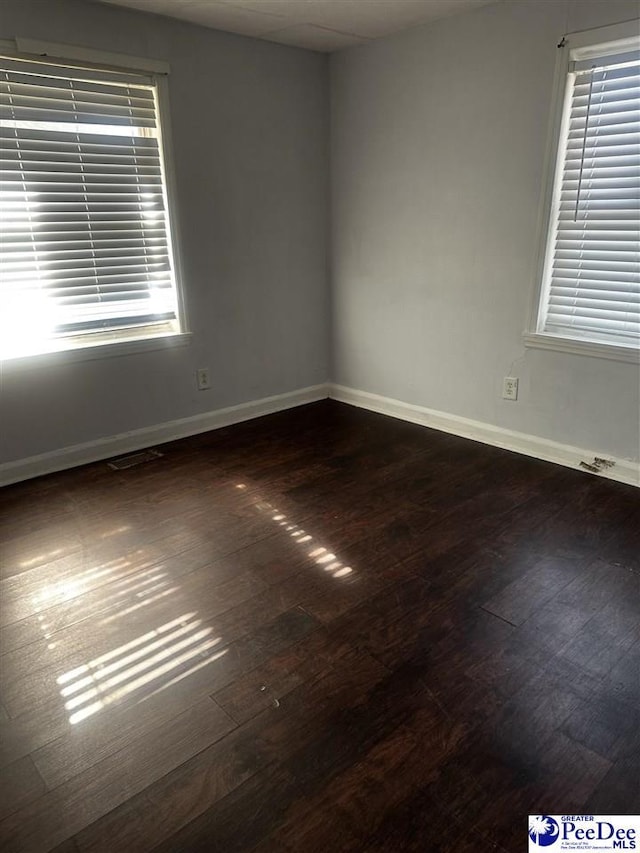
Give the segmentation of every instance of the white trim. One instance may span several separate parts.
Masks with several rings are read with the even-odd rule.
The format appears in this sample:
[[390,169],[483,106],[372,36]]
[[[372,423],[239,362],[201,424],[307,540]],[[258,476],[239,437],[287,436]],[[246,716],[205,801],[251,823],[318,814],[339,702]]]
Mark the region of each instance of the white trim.
[[135,354],[136,353],[171,349],[189,345],[192,339],[192,334],[187,332],[177,333],[170,333],[126,340],[107,341],[100,344],[90,344],[45,352],[26,355],[0,360],[0,370],[3,376],[13,371],[20,371],[34,368],[41,369],[70,362],[85,361]]
[[248,420],[327,398],[469,439],[582,471],[580,461],[590,462],[596,456],[608,458],[615,463],[613,467],[599,471],[601,476],[627,484],[640,486],[640,463],[611,456],[606,453],[587,450],[466,418],[335,384],[321,384],[257,400],[64,448],[13,462],[0,464],[0,485],[6,485],[109,458]]
[[553,261],[547,249],[554,232],[558,209],[553,204],[556,178],[562,172],[566,142],[565,128],[569,119],[570,105],[568,94],[571,84],[569,76],[571,60],[591,55],[590,47],[595,45],[600,50],[605,45],[624,42],[629,45],[637,44],[640,18],[621,23],[567,34],[558,43],[543,169],[542,191],[539,201],[536,242],[535,278],[530,289],[524,338],[525,346],[542,348],[621,361],[638,362],[633,348],[587,340],[583,342],[571,338],[552,335],[542,331],[547,303],[548,265]]
[[583,449],[524,433],[501,428],[491,424],[485,423],[343,386],[331,384],[329,394],[330,398],[335,400],[490,445],[589,473],[580,467],[580,461],[591,463],[595,456],[609,459],[615,464],[598,472],[600,476],[631,485],[640,486],[640,463],[620,458],[612,457],[606,453]]
[[177,184],[175,174],[175,164],[171,121],[172,115],[169,100],[169,80],[167,76],[160,76],[155,79],[155,93],[158,119],[160,159],[163,176],[163,186],[166,208],[167,232],[169,247],[169,256],[172,260],[172,265],[177,301],[177,316],[180,328],[183,333],[188,333],[190,329],[183,273],[181,234],[177,200]]
[[328,396],[328,384],[320,384],[205,413],[87,442],[16,461],[0,464],[0,485],[7,485],[43,475],[94,462],[216,429],[323,399]]
[[566,39],[557,49],[551,100],[551,108],[548,125],[542,176],[542,190],[539,201],[536,234],[536,258],[534,268],[535,278],[531,286],[527,314],[526,328],[532,333],[537,331],[539,327],[543,297],[543,284],[545,280],[545,269],[547,261],[547,246],[550,230],[553,226],[553,215],[552,204],[561,137],[561,133],[565,111],[565,97],[567,86],[568,46]]
[[632,347],[626,347],[587,340],[581,340],[552,335],[548,333],[524,333],[523,338],[524,345],[528,347],[602,358],[636,364],[640,363],[640,349]]
[[116,67],[122,70],[152,72],[155,76],[148,77],[148,83],[154,90],[163,194],[165,203],[167,241],[176,299],[176,325],[180,330],[166,333],[127,337],[127,330],[115,332],[112,340],[105,339],[98,343],[84,340],[79,344],[70,336],[57,339],[58,349],[21,355],[11,358],[0,359],[1,371],[46,366],[53,363],[87,360],[180,346],[190,343],[191,338],[183,275],[173,144],[172,140],[168,74],[170,69],[168,63],[121,54],[105,52],[71,45],[52,43],[16,37],[14,41],[0,40],[0,54],[10,57],[18,55],[54,56],[58,59],[89,61],[96,65]]
[[33,56],[44,56],[61,60],[71,60],[115,67],[156,74],[170,74],[170,65],[165,61],[149,58],[137,57],[115,52],[97,50],[89,47],[37,40],[16,36],[15,45],[20,53]]
[[577,58],[587,54],[588,49],[594,45],[605,46],[614,43],[627,42],[632,45],[637,42],[639,33],[638,29],[640,22],[637,18],[621,23],[570,33],[565,36],[574,57]]

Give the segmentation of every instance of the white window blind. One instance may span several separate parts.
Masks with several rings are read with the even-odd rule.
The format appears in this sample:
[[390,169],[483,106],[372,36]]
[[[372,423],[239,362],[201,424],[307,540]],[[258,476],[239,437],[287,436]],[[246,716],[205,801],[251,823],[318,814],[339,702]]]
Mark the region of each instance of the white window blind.
[[152,78],[3,58],[0,62],[0,143],[1,149],[0,218],[0,331],[4,358],[81,344],[120,340],[179,331],[178,305],[172,258],[156,87]]
[[620,346],[638,347],[640,337],[640,51],[613,53],[609,44],[605,53],[571,63],[567,90],[563,131],[560,147],[545,268],[539,326],[540,332]]

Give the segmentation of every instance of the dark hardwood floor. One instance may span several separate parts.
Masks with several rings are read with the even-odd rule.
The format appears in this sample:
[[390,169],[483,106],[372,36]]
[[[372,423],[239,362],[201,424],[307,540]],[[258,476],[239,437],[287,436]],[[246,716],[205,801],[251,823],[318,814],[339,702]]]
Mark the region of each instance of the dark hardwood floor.
[[327,401],[164,446],[162,459],[118,472],[101,463],[9,487],[0,494],[1,585],[0,848],[7,853],[114,851],[126,853],[194,851],[476,853],[525,850],[528,813],[639,814],[640,810],[640,495],[636,489]]

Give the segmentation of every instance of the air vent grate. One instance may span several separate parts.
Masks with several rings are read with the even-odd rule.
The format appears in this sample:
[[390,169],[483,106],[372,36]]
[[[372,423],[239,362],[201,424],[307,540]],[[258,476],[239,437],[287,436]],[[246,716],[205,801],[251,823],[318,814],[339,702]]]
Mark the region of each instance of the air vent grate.
[[162,452],[151,449],[121,457],[111,460],[107,463],[109,467],[115,470],[122,470],[146,463],[163,456]]

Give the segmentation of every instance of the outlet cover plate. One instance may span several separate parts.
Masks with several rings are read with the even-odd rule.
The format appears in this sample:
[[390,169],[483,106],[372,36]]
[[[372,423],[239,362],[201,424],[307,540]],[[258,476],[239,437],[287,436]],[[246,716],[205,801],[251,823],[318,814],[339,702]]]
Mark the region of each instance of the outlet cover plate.
[[211,388],[210,373],[208,368],[200,368],[196,370],[196,379],[198,390],[208,390]]
[[504,377],[503,382],[503,390],[502,395],[503,399],[513,401],[517,400],[518,396],[518,385],[519,381],[517,377]]

